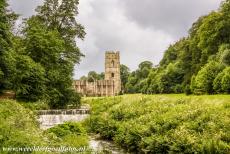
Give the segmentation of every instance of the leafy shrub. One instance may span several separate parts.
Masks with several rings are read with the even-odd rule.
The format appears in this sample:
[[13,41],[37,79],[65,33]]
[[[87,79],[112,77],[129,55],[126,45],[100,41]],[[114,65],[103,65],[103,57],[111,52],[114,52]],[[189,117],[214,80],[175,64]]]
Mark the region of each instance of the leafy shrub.
[[224,75],[224,72],[223,71],[219,73],[216,77],[213,82],[213,89],[214,89],[216,93],[222,93],[223,92],[222,87],[222,79]]
[[71,134],[81,135],[85,135],[86,134],[86,130],[84,129],[80,123],[70,122],[65,122],[67,123],[56,125],[58,126],[53,127],[49,129],[48,130],[49,133],[51,133],[51,132],[55,134],[56,136],[61,137]]
[[214,61],[212,61],[207,64],[200,70],[195,78],[193,85],[194,87],[194,93],[200,94],[199,93],[203,94],[205,93],[210,94],[214,93],[213,83],[217,75],[223,70],[223,66],[220,64]]
[[221,81],[222,90],[227,93],[230,93],[230,67],[227,67],[223,72],[224,74]]
[[61,92],[57,89],[53,88],[55,89],[51,89],[48,93],[49,93],[48,99],[48,103],[51,109],[52,108],[67,108],[68,105],[70,105],[74,107],[79,107],[81,103],[81,98],[80,94],[76,93],[73,89],[62,89],[62,92]]
[[230,45],[228,44],[225,44],[221,45],[219,50],[220,50],[218,54],[218,58],[220,62],[221,63],[228,66],[230,65]]
[[130,151],[142,153],[221,153],[225,154],[229,153],[230,148],[229,139],[230,130],[229,115],[227,111],[229,107],[230,98],[229,95],[205,96],[162,95],[154,95],[150,96],[140,95],[124,95],[120,97],[110,98],[90,99],[84,100],[91,105],[92,109],[91,117],[86,122],[89,131],[100,134],[103,138],[113,140],[114,142]]
[[[22,148],[38,146],[43,147],[58,147],[62,146],[81,147],[88,146],[88,137],[84,128],[79,123],[75,123],[71,122],[58,126],[46,131],[42,131],[39,127],[37,120],[37,116],[29,109],[25,109],[21,104],[27,104],[22,102],[20,104],[14,101],[6,100],[0,100],[0,154],[15,153],[23,153],[19,152],[13,151],[15,152],[2,151],[2,147],[9,147]],[[44,151],[40,152],[25,152],[28,153],[47,153]]]
[[187,85],[186,84],[185,89],[184,91],[186,95],[188,95],[192,94],[192,93],[191,89],[189,85]]
[[36,122],[36,118],[34,114],[29,110],[24,108],[19,104],[14,101],[4,100],[0,100],[0,147],[2,151],[2,147],[26,147],[35,146],[33,145],[39,146],[46,145],[46,143],[42,134],[42,132],[38,127],[38,123]]
[[222,72],[218,74],[213,83],[214,90],[218,93],[222,92],[229,93],[230,93],[230,74],[229,76],[230,72],[230,67],[226,67]]

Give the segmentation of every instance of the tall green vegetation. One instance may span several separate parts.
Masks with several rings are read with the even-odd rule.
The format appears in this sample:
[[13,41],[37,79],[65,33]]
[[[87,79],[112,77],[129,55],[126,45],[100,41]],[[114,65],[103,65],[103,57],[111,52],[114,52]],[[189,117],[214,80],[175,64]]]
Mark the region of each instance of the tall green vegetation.
[[[44,147],[48,147],[52,148],[63,147],[80,148],[88,146],[88,137],[85,130],[80,123],[69,122],[64,124],[61,124],[47,130],[43,131],[39,129],[39,125],[37,121],[37,116],[30,110],[25,108],[17,102],[8,100],[0,100],[0,154],[18,153],[22,153],[24,152],[10,151],[5,150],[2,148],[23,148]],[[46,151],[37,151],[28,151],[23,153],[37,153],[41,154],[46,153],[51,153]],[[89,153],[91,152],[81,151],[84,152]]]
[[25,48],[24,54],[29,56],[35,62],[40,64],[44,68],[45,74],[45,93],[43,93],[44,96],[49,103],[52,108],[64,107],[68,104],[72,103],[79,104],[79,96],[76,95],[72,88],[72,80],[74,65],[79,62],[80,58],[82,55],[76,44],[75,38],[77,37],[83,39],[85,34],[84,29],[81,25],[77,23],[75,17],[78,13],[78,6],[79,2],[74,0],[70,1],[65,0],[61,1],[55,0],[46,0],[44,4],[36,9],[37,15],[33,16],[27,20],[25,26],[23,30],[23,34],[26,38],[22,40],[26,46],[22,47]]
[[89,130],[100,135],[105,139],[113,140],[114,142],[132,152],[141,153],[157,154],[160,153],[209,153],[228,154],[230,151],[230,121],[229,117],[230,97],[229,95],[194,96],[176,95],[146,95],[137,94],[133,95],[126,95],[114,98],[107,98],[89,99],[84,100],[91,105],[92,109],[91,117],[85,122],[89,126]]
[[84,80],[89,82],[93,82],[97,80],[104,80],[104,73],[102,72],[103,73],[98,73],[94,71],[90,71],[90,73],[89,71],[87,76],[83,76],[79,79],[82,80]]
[[147,87],[146,88],[146,84],[147,80],[146,80],[152,69],[153,65],[153,63],[149,61],[145,61],[143,62],[138,65],[138,69],[135,71],[134,71],[129,75],[128,80],[125,85],[125,91],[128,93],[139,93],[145,91]]
[[15,19],[16,15],[11,12],[10,13],[7,9],[8,5],[6,1],[5,0],[1,0],[3,1],[0,1],[0,92],[5,89],[10,89],[11,84],[10,81],[11,78],[13,73],[14,67],[14,62],[12,50],[12,37],[13,37],[11,32],[12,22]]
[[42,131],[38,128],[38,123],[36,122],[36,118],[31,111],[24,108],[19,104],[14,101],[7,100],[1,100],[0,103],[0,149],[1,147],[0,153],[11,153],[6,151],[4,152],[2,148],[5,147],[31,147],[35,145],[40,146],[45,146],[45,136],[42,135]]
[[125,93],[127,89],[125,87],[126,83],[127,85],[129,74],[130,76],[130,70],[126,65],[122,64],[120,65],[120,69],[121,83],[121,88],[123,93]]
[[69,104],[80,105],[80,99],[79,95],[75,93],[72,87],[72,79],[74,67],[75,64],[80,62],[80,58],[83,56],[76,44],[75,38],[84,39],[85,34],[84,27],[76,21],[76,16],[78,13],[78,8],[79,0],[65,0],[61,1],[57,0],[45,0],[43,5],[37,7],[35,15],[25,20],[23,24],[23,28],[19,31],[22,33],[18,36],[14,36],[11,32],[12,21],[16,16],[6,10],[7,5],[6,1],[1,1],[0,4],[1,13],[0,20],[0,45],[0,89],[13,89],[16,94],[16,98],[26,101],[32,101],[45,100],[51,108],[64,108]]
[[180,93],[185,92],[188,94],[192,93],[199,94],[229,93],[229,75],[227,75],[230,65],[230,16],[230,0],[226,0],[221,3],[219,10],[211,12],[210,14],[201,17],[194,23],[189,31],[188,37],[181,39],[174,44],[170,45],[166,51],[158,67],[150,71],[149,76],[144,78],[136,75],[136,71],[130,74],[128,83],[126,86],[128,93],[135,93],[139,92],[146,93]]

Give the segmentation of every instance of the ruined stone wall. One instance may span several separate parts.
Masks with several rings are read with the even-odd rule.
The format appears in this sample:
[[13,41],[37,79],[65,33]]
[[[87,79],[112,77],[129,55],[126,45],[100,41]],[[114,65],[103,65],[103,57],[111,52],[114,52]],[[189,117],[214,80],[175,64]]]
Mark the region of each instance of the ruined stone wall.
[[76,91],[76,92],[80,93],[84,96],[114,96],[119,94],[121,90],[120,68],[120,56],[119,52],[113,52],[109,51],[105,53],[105,80],[100,80],[92,82],[90,82],[82,80],[78,80],[74,81],[73,85]]
[[78,80],[74,81],[74,87],[76,91],[76,92],[80,93],[84,96],[114,96],[115,94],[115,90],[114,92],[115,86],[114,81],[112,80],[99,80],[94,82],[90,82],[86,81],[85,81]]

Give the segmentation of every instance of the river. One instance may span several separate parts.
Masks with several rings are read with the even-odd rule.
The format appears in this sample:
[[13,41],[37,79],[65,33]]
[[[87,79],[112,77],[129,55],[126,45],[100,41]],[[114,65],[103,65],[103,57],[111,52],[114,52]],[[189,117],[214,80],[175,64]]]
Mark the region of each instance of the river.
[[[72,121],[79,122],[89,117],[90,115],[89,107],[83,107],[79,109],[63,110],[42,110],[38,111],[39,116],[38,120],[40,124],[40,128],[44,130],[45,130],[59,124],[61,124],[68,121]],[[113,142],[99,139],[99,137],[95,135],[90,135],[89,146],[94,152],[95,153],[99,151],[101,151],[105,153],[118,154],[123,154],[127,153],[122,149],[114,144]]]

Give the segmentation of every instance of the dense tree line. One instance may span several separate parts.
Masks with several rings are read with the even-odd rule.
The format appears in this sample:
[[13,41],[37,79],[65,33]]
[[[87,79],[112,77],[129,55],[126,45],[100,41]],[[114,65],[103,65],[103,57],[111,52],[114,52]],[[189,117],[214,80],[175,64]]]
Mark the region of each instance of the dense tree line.
[[98,73],[94,71],[90,71],[90,73],[89,71],[87,76],[83,76],[79,79],[82,80],[84,80],[89,82],[93,82],[99,80],[103,80],[105,75],[104,75],[103,71],[102,73]]
[[73,104],[78,105],[80,102],[80,97],[74,91],[72,87],[72,80],[74,65],[80,61],[81,56],[83,56],[79,49],[76,45],[75,38],[84,39],[85,34],[84,27],[76,21],[76,16],[78,13],[78,8],[79,0],[45,0],[42,6],[37,7],[36,14],[25,20],[21,29],[16,30],[20,32],[18,36],[12,32],[13,22],[17,19],[17,15],[7,10],[8,6],[6,1],[4,0],[0,2],[0,90],[14,90],[16,94],[16,98],[28,101],[33,101],[44,100],[53,108],[65,107],[69,104]]
[[230,93],[230,0],[226,0],[221,3],[220,8],[216,11],[214,11],[205,16],[200,17],[192,26],[187,37],[181,39],[174,44],[170,45],[168,49],[166,50],[162,60],[160,62],[159,66],[152,68],[151,65],[142,67],[140,65],[137,71],[131,72],[128,78],[128,81],[125,86],[126,92],[131,93],[138,93],[140,92],[148,94],[155,93],[180,93],[184,92],[188,94],[192,93],[197,94],[207,94],[226,93]]

